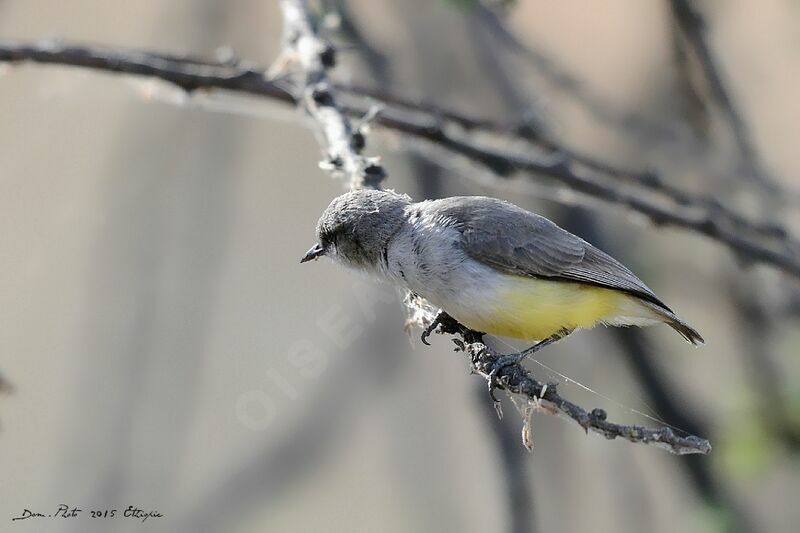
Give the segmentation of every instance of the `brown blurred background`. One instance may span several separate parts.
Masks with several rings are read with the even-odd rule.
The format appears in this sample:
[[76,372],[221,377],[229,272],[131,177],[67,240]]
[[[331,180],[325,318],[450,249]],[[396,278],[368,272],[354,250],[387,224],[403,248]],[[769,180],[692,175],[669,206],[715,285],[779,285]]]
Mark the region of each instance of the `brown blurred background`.
[[[663,326],[643,333],[600,330],[580,333],[539,355],[541,362],[598,392],[564,383],[560,391],[588,407],[602,406],[613,420],[652,424],[635,410],[711,439],[715,451],[708,457],[674,457],[661,450],[587,435],[568,421],[535,415],[534,454],[520,444],[521,418],[506,400],[504,421],[497,421],[484,386],[444,336],[425,348],[403,332],[403,310],[394,292],[323,262],[299,267],[320,212],[344,187],[318,170],[319,147],[301,114],[276,103],[230,96],[188,99],[159,83],[65,68],[0,65],[0,372],[15,390],[0,397],[0,532],[89,531],[311,531],[790,532],[800,525],[800,379],[797,281],[765,267],[743,268],[723,246],[684,231],[652,227],[618,207],[571,205],[570,197],[523,177],[501,182],[441,160],[395,136],[372,133],[368,153],[381,154],[390,173],[387,186],[419,198],[458,194],[501,196],[552,218],[618,256],[707,338],[707,346],[694,351]],[[327,31],[341,51],[337,79],[390,87],[393,92],[504,120],[524,117],[566,146],[625,168],[652,168],[678,187],[711,195],[757,219],[776,220],[800,234],[797,196],[781,202],[749,185],[735,138],[696,73],[667,1],[521,1],[495,12],[468,0],[352,0],[325,4],[345,9]],[[270,65],[280,50],[281,20],[277,2],[193,0],[119,2],[0,0],[0,38],[56,38],[211,57],[224,45],[259,65]],[[696,2],[729,91],[750,132],[760,163],[781,188],[800,190],[797,83],[800,78],[800,5],[790,0]],[[166,516],[147,520],[35,519],[11,522],[24,509],[51,514],[62,502],[85,510],[155,508]],[[531,362],[530,367],[541,379],[564,380]]]

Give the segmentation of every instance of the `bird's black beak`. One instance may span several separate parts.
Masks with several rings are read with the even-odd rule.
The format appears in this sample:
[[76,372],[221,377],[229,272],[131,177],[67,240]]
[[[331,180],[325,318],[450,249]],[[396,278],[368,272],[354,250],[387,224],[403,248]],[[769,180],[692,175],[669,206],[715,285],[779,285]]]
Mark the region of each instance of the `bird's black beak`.
[[314,260],[321,256],[325,254],[324,248],[319,244],[315,244],[312,248],[307,251],[300,261],[300,263],[304,263],[309,261]]

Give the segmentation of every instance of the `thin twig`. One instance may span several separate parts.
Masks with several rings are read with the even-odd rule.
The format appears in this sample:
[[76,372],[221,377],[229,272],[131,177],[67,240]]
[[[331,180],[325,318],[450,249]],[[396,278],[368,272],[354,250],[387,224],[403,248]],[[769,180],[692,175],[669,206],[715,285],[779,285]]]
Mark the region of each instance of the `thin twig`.
[[[690,454],[708,454],[711,450],[711,445],[707,440],[693,435],[679,436],[669,427],[651,428],[635,425],[623,425],[609,422],[605,411],[598,408],[588,411],[564,398],[558,393],[556,383],[545,384],[532,377],[529,371],[519,364],[510,364],[497,370],[497,361],[503,356],[490,349],[477,338],[474,332],[461,328],[457,332],[464,340],[454,339],[459,349],[465,351],[470,357],[472,370],[489,382],[491,386],[496,386],[523,397],[535,404],[540,404],[546,412],[565,415],[577,423],[587,431],[591,431],[610,439],[621,438],[636,443],[643,443],[662,448],[679,455]],[[454,330],[445,329],[448,334]]]
[[[347,173],[353,187],[378,187],[385,174],[383,167],[374,160],[360,154],[364,144],[363,132],[354,130],[348,116],[367,113],[368,109],[341,106],[336,100],[333,88],[327,78],[327,69],[334,64],[335,54],[331,45],[318,37],[303,0],[281,0],[286,28],[285,43],[287,58],[300,64],[304,76],[302,97],[296,97],[281,84],[266,79],[260,70],[176,59],[166,55],[116,49],[69,46],[53,42],[31,44],[0,41],[0,61],[14,62],[27,61],[74,66],[114,72],[154,77],[171,83],[190,93],[200,89],[221,89],[263,95],[284,102],[301,104],[322,128],[328,154],[324,165],[333,173]],[[375,118],[381,125],[436,143],[475,160],[504,175],[518,168],[548,174],[586,193],[626,205],[662,223],[680,223],[680,218],[649,208],[643,209],[639,202],[621,195],[615,190],[598,186],[578,176],[562,163],[548,165],[520,156],[498,153],[446,135],[435,116],[430,124],[384,115]],[[606,421],[598,409],[590,413],[559,396],[553,387],[546,387],[531,377],[523,367],[515,364],[504,368],[498,373],[499,386],[533,401],[543,399],[584,427],[611,438],[620,437],[633,441],[659,445],[675,453],[709,453],[709,443],[697,437],[678,437],[668,428],[654,429],[614,424]],[[472,355],[474,370],[489,380],[487,368],[499,356],[475,339],[463,347]],[[762,251],[739,246],[731,246],[752,257],[785,268],[784,262]],[[720,236],[684,220],[686,227],[700,231],[725,242]],[[465,331],[460,334],[465,341],[472,332]],[[795,273],[800,277],[800,265],[796,265]]]
[[353,14],[345,0],[324,0],[323,5],[327,16],[333,16],[335,23],[332,28],[335,36],[343,38],[348,48],[357,52],[362,58],[375,79],[386,81],[391,74],[389,61],[385,54],[372,45],[357,23]]
[[698,62],[710,93],[728,123],[736,143],[738,153],[747,166],[746,171],[756,184],[776,198],[780,199],[784,197],[786,192],[773,178],[769,176],[764,168],[745,122],[731,97],[716,60],[712,49],[706,39],[706,24],[702,15],[691,0],[668,0],[675,21]]
[[712,216],[723,219],[736,228],[767,238],[787,239],[787,230],[779,224],[750,221],[711,197],[690,193],[668,183],[656,173],[651,171],[638,171],[616,167],[609,163],[568,149],[525,122],[509,124],[473,116],[443,107],[422,99],[409,99],[380,89],[351,83],[347,84],[335,84],[336,89],[343,95],[369,97],[377,104],[385,107],[390,106],[420,114],[425,118],[435,117],[443,123],[450,122],[468,132],[478,132],[484,134],[493,134],[511,140],[524,140],[545,151],[559,160],[634,186],[639,186],[653,191],[679,206],[706,211]]
[[[528,59],[533,66],[563,92],[585,108],[591,115],[612,127],[639,140],[648,139],[651,144],[662,144],[676,141],[679,137],[675,130],[633,113],[617,110],[589,91],[581,80],[556,63],[552,58],[522,42],[507,26],[496,10],[479,3],[475,7],[476,15],[486,21],[501,43],[514,53]],[[756,185],[772,195],[780,195],[781,199],[796,202],[799,191],[781,185],[767,176],[760,162],[744,122],[728,94],[703,33],[704,23],[700,14],[692,8],[688,0],[670,0],[676,20],[690,47],[695,48],[712,93],[731,127],[739,152],[747,167],[743,169],[745,177],[753,178]],[[669,184],[655,182],[652,187],[670,189]],[[683,143],[683,148],[688,151],[697,151],[692,144]],[[639,173],[645,177],[648,173]]]
[[[446,332],[459,336],[455,341],[460,348],[470,355],[473,370],[487,380],[491,387],[502,388],[538,405],[544,405],[555,414],[563,414],[575,421],[585,429],[601,434],[610,439],[620,437],[630,441],[656,445],[677,454],[708,453],[711,449],[708,441],[694,436],[683,437],[676,435],[670,428],[651,429],[638,426],[628,426],[607,422],[604,411],[597,409],[590,412],[558,395],[554,384],[545,385],[532,378],[529,372],[519,364],[511,364],[498,369],[496,363],[500,356],[485,345],[478,334],[460,326],[454,326]],[[296,53],[297,43],[305,41],[310,49],[319,54],[331,47],[315,33],[304,0],[282,0],[281,5],[284,12],[284,21],[287,26],[285,44],[288,48],[287,54]],[[304,70],[302,76],[306,81],[306,91],[315,84],[327,79],[325,72],[332,64],[321,61],[315,61],[307,59],[300,63]],[[337,120],[347,125],[349,120],[338,106],[328,106],[330,112],[324,116],[311,114],[320,120]],[[342,127],[337,131],[340,136],[350,132],[350,138],[327,140],[341,146],[352,146],[352,128]],[[351,179],[351,185],[379,188],[380,182],[363,182]],[[361,157],[359,152],[355,151],[346,157]],[[333,89],[327,88],[330,98],[334,99]],[[331,119],[333,113],[340,115]]]
[[615,109],[610,104],[591,92],[583,81],[563,67],[547,54],[521,41],[509,28],[499,12],[506,10],[494,8],[478,2],[475,8],[475,15],[483,21],[487,29],[491,31],[499,43],[514,54],[523,58],[562,92],[580,104],[595,118],[639,139],[649,139],[653,144],[674,141],[677,136],[675,131],[656,122],[633,113]]
[[171,83],[189,93],[202,89],[221,89],[265,96],[293,104],[296,99],[285,88],[265,78],[262,71],[242,67],[208,63],[192,58],[186,59],[164,54],[128,49],[93,46],[76,46],[54,41],[40,41],[29,43],[0,40],[0,62],[32,62],[45,64],[64,65],[118,73],[152,77]]
[[[481,143],[451,130],[446,122],[453,121],[468,129],[480,127],[497,132],[501,127],[488,121],[433,108],[428,104],[421,104],[416,108],[409,102],[404,106],[415,113],[404,112],[399,108],[400,97],[388,97],[384,110],[373,119],[374,123],[465,157],[488,168],[499,176],[508,176],[519,171],[535,176],[548,176],[566,187],[614,205],[622,205],[658,224],[670,225],[703,235],[724,244],[745,261],[766,263],[800,279],[800,244],[779,225],[753,223],[711,199],[701,198],[673,189],[665,195],[677,204],[645,200],[642,194],[615,183],[620,179],[628,179],[634,184],[659,183],[655,178],[623,173],[613,174],[616,179],[604,179],[597,165],[565,157],[543,159],[495,147],[493,143]],[[364,136],[358,131],[348,131],[338,117],[360,117],[370,113],[375,106],[366,102],[342,103],[332,97],[342,86],[334,86],[327,79],[310,82],[299,98],[282,83],[266,79],[260,69],[224,64],[213,64],[194,59],[186,61],[166,55],[130,50],[62,45],[54,42],[24,43],[0,41],[0,61],[56,64],[153,77],[173,84],[190,93],[201,90],[218,89],[264,96],[286,103],[302,102],[312,116],[322,117],[328,144],[327,165],[340,172],[355,168],[358,181],[380,181],[384,170],[377,161],[360,155]],[[308,57],[308,50],[294,52],[301,61],[332,61],[333,52],[329,49],[316,51],[329,59]],[[367,92],[360,88],[349,92],[350,96]],[[558,148],[558,154],[569,154],[567,150]],[[669,190],[662,184],[660,193]],[[340,143],[348,137],[351,144]]]

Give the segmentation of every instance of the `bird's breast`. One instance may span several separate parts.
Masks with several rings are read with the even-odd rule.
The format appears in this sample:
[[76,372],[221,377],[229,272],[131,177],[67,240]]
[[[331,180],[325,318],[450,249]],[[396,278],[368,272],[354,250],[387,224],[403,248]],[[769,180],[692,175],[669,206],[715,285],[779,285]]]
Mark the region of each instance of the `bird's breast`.
[[405,230],[397,234],[387,248],[386,261],[387,273],[392,280],[427,298],[444,295],[460,283],[454,277],[458,276],[459,265],[466,258],[460,246],[460,234],[455,229],[423,224],[409,225]]

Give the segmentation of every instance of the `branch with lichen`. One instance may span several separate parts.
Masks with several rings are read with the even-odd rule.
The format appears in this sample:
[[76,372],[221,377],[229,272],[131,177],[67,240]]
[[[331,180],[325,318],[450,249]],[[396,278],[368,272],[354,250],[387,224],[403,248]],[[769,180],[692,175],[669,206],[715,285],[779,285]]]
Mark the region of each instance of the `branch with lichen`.
[[[456,154],[491,171],[498,179],[522,172],[534,179],[548,178],[568,189],[612,205],[620,205],[658,225],[669,225],[702,235],[725,245],[745,263],[765,263],[800,279],[800,242],[779,224],[753,222],[711,198],[688,193],[667,184],[657,174],[628,172],[571,152],[554,141],[543,138],[524,125],[505,125],[364,87],[334,83],[327,77],[326,70],[335,60],[335,49],[323,40],[310,41],[302,35],[314,34],[313,20],[290,12],[287,16],[299,18],[283,39],[291,44],[277,63],[278,67],[287,62],[302,65],[306,78],[301,91],[295,91],[280,79],[268,79],[263,70],[238,62],[210,62],[199,59],[115,48],[73,46],[55,42],[20,43],[0,40],[0,62],[54,64],[157,78],[182,89],[188,94],[218,90],[257,95],[288,104],[300,104],[319,125],[327,148],[323,166],[365,185],[380,183],[385,172],[376,159],[361,156],[364,143],[362,128],[341,120],[368,117],[371,123],[416,141],[425,143],[447,154]],[[547,157],[531,156],[529,147],[514,148],[519,141],[533,143],[547,153]],[[310,30],[299,35],[300,25]],[[345,138],[350,145],[340,144]]]
[[314,21],[308,12],[304,2],[294,1],[281,1],[284,22],[283,53],[276,63],[278,72],[288,65],[297,65],[301,73],[300,104],[315,121],[322,133],[326,156],[320,166],[335,175],[343,175],[350,178],[350,188],[378,188],[386,173],[377,159],[364,156],[361,152],[365,144],[363,133],[354,127],[345,111],[338,103],[327,75],[327,69],[335,65],[336,53],[332,44],[318,37]]
[[[335,63],[335,49],[317,33],[314,23],[303,0],[281,0],[284,19],[284,52],[275,65],[278,72],[297,67],[300,76],[287,74],[287,78],[299,78],[299,91],[287,85],[284,79],[268,79],[261,70],[238,62],[210,62],[199,59],[115,48],[72,46],[56,42],[23,43],[0,41],[0,62],[28,62],[70,66],[156,78],[172,84],[189,94],[212,90],[222,90],[257,95],[302,107],[317,125],[325,154],[320,166],[334,175],[348,177],[351,187],[379,187],[386,173],[376,158],[364,156],[365,132],[350,119],[370,116],[375,124],[462,156],[491,170],[502,178],[519,171],[535,175],[545,175],[572,189],[643,214],[656,223],[676,225],[703,234],[726,244],[737,253],[753,260],[771,264],[800,277],[800,263],[762,246],[755,240],[749,240],[728,229],[729,221],[720,222],[708,212],[692,215],[676,212],[672,207],[644,201],[611,183],[603,183],[590,173],[602,170],[587,160],[569,159],[569,152],[553,144],[542,146],[563,155],[554,162],[543,162],[536,158],[497,147],[497,138],[483,144],[465,135],[475,131],[536,141],[536,136],[523,128],[508,128],[492,122],[386,95],[382,102],[371,95],[372,102],[365,102],[366,89],[332,84],[327,72]],[[653,429],[615,424],[607,421],[603,410],[588,411],[560,397],[554,384],[541,384],[522,366],[515,363],[499,368],[496,364],[501,355],[488,348],[477,333],[456,325],[446,331],[453,334],[459,348],[470,355],[472,369],[487,380],[490,386],[520,396],[537,408],[552,414],[562,414],[590,430],[611,438],[620,438],[660,446],[674,453],[708,453],[711,445],[698,437],[680,437],[667,428]],[[748,232],[759,233],[758,226],[744,224]],[[425,325],[426,314],[418,314],[419,325]],[[382,112],[371,117],[377,104]]]
[[[634,442],[655,445],[676,454],[707,453],[712,449],[708,441],[694,436],[680,437],[667,427],[657,429],[617,424],[607,421],[605,412],[600,409],[588,411],[560,396],[556,384],[543,384],[531,376],[530,372],[519,363],[499,364],[502,356],[483,344],[482,335],[453,322],[445,321],[439,325],[439,332],[453,335],[458,349],[469,355],[472,369],[477,374],[486,379],[490,390],[500,389],[523,398],[531,405],[550,414],[563,415],[573,420],[586,430],[598,433],[610,439],[621,438]],[[304,0],[282,0],[285,28],[283,61],[288,59],[299,66],[303,93],[313,97],[304,99],[300,104],[319,122],[318,126],[324,131],[324,148],[330,153],[335,153],[343,161],[350,161],[350,166],[326,164],[322,167],[332,172],[363,172],[362,164],[370,159],[361,154],[364,144],[364,133],[355,131],[346,114],[336,103],[335,92],[328,81],[326,72],[334,63],[324,58],[330,57],[332,47],[316,33]],[[412,297],[405,300],[417,311],[412,321],[425,326],[432,315],[415,303],[417,299]],[[380,181],[368,180],[369,176],[349,174],[351,187],[366,187],[379,188]],[[313,98],[314,92],[325,90],[325,98]],[[316,54],[316,59],[308,54]]]

